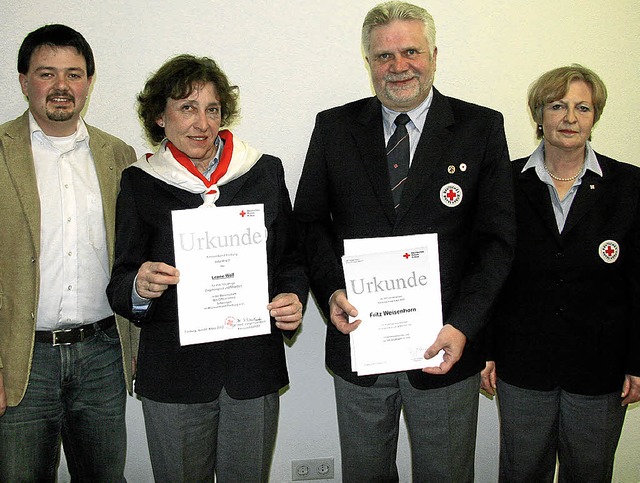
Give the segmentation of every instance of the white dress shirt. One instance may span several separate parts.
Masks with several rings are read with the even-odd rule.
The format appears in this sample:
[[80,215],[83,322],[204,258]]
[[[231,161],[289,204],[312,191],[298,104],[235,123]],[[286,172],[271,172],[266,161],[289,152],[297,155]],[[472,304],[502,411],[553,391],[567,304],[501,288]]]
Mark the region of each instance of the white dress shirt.
[[37,330],[52,330],[77,326],[98,321],[112,314],[105,292],[110,276],[101,193],[93,159],[89,146],[89,135],[83,120],[78,121],[78,129],[73,135],[63,138],[46,136],[30,113],[31,140],[40,204],[41,221],[40,254],[40,292],[36,325]]

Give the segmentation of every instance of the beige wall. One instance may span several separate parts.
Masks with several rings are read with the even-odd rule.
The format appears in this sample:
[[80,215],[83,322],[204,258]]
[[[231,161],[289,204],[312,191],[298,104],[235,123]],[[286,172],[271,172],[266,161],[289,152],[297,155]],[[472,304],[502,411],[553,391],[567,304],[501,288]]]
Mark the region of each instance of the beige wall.
[[[18,47],[27,33],[45,23],[66,23],[82,32],[93,47],[97,61],[97,74],[86,118],[90,122],[117,135],[135,147],[139,155],[148,150],[134,112],[135,97],[148,75],[170,56],[184,52],[210,56],[219,61],[232,80],[241,87],[242,119],[235,133],[259,148],[283,158],[292,195],[296,188],[316,112],[372,93],[359,47],[359,29],[366,11],[377,2],[370,0],[232,0],[156,0],[55,1],[3,0],[0,15],[0,101],[2,121],[18,116],[26,107],[19,88],[15,66]],[[438,70],[435,84],[442,93],[499,109],[504,115],[512,158],[528,155],[535,147],[534,128],[526,109],[525,94],[528,86],[543,70],[578,61],[600,73],[609,89],[610,99],[592,139],[596,150],[626,162],[640,164],[640,135],[638,131],[640,96],[640,2],[636,0],[528,1],[506,0],[418,0],[434,14],[438,31]],[[292,459],[339,456],[331,379],[323,365],[323,323],[314,307],[310,307],[296,343],[287,350],[292,384],[282,398],[280,429],[272,475],[273,481],[290,481]],[[497,469],[497,416],[494,402],[481,399],[477,459],[477,481],[495,481]],[[640,482],[640,410],[630,410],[617,457],[615,481]],[[129,456],[126,475],[131,482],[151,481],[140,406],[136,399],[129,399]],[[398,460],[402,481],[409,481],[409,467],[406,435],[403,431]],[[63,470],[61,481],[68,481]]]

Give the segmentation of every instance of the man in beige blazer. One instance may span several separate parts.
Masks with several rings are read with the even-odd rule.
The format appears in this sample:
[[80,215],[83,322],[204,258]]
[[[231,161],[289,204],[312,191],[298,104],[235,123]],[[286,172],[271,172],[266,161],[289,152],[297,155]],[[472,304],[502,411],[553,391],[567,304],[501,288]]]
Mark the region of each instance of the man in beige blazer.
[[95,70],[92,50],[81,34],[64,25],[47,25],[27,35],[17,56],[21,89],[30,106],[22,116],[0,126],[0,309],[0,481],[55,481],[61,439],[71,475],[76,481],[123,481],[126,450],[125,411],[127,386],[131,393],[135,332],[129,322],[114,315],[104,294],[113,261],[115,208],[121,171],[137,158],[133,149],[117,138],[85,124],[81,117]]

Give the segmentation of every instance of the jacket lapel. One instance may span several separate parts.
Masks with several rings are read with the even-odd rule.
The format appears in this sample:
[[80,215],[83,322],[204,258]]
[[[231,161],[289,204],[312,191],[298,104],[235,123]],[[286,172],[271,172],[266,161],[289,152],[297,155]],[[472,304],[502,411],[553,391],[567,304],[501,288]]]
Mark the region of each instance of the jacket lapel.
[[[182,206],[174,208],[172,209],[188,209],[200,207],[203,203],[203,200],[201,195],[197,193],[192,193],[180,188],[172,186],[161,180],[154,178],[154,189],[160,191],[164,191],[170,196],[177,199]],[[174,206],[172,203],[170,206]]]
[[110,263],[113,263],[115,240],[115,210],[116,200],[119,188],[118,183],[118,172],[115,162],[115,157],[112,146],[106,141],[99,131],[88,125],[86,125],[89,136],[89,144],[100,189],[101,194],[103,217],[105,224],[108,251]]
[[563,231],[563,235],[567,234],[570,230],[576,226],[580,221],[597,203],[604,192],[603,185],[606,181],[606,174],[605,167],[600,163],[603,170],[603,178],[588,170],[583,177],[580,185],[571,206]]
[[447,152],[453,135],[448,128],[455,123],[452,111],[445,97],[432,87],[434,91],[434,95],[410,168],[407,181],[403,191],[400,205],[397,215],[398,220],[408,211],[421,191],[430,185],[429,180],[434,178],[434,174],[439,166],[439,162]]
[[352,135],[360,155],[360,159],[376,197],[380,203],[383,211],[391,224],[395,223],[396,215],[391,192],[385,151],[383,122],[380,103],[377,98],[371,98],[362,110],[357,118],[357,122],[352,125],[351,129]]
[[3,142],[5,149],[5,162],[22,207],[24,215],[27,221],[32,238],[33,245],[38,256],[40,249],[40,204],[35,169],[31,147],[28,110],[6,130]]
[[549,188],[545,183],[541,182],[536,174],[534,169],[529,169],[524,172],[518,174],[519,181],[518,184],[518,189],[522,190],[529,201],[533,211],[539,216],[543,224],[554,238],[558,242],[560,237],[550,197]]
[[231,205],[233,200],[242,187],[249,178],[245,172],[245,175],[239,177],[226,184],[219,187],[220,192],[220,196],[215,205],[222,206],[227,206]]

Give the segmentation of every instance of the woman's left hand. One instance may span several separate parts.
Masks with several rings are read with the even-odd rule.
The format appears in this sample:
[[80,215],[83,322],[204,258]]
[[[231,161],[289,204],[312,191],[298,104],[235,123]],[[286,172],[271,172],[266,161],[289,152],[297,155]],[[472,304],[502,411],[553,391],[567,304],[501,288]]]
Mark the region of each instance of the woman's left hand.
[[303,311],[303,306],[296,294],[292,293],[280,293],[274,297],[272,301],[267,307],[271,316],[275,318],[277,327],[282,330],[296,330],[302,321]]
[[624,398],[621,403],[622,406],[632,403],[640,401],[640,377],[626,374],[621,395],[622,398]]

